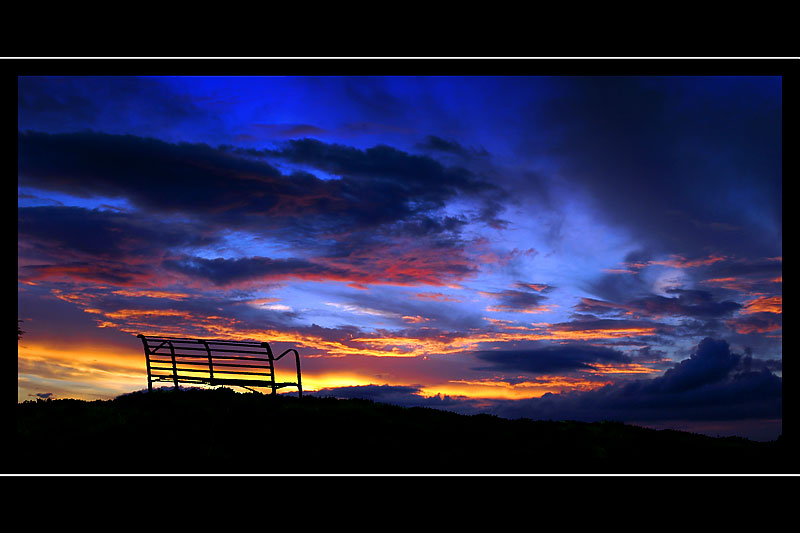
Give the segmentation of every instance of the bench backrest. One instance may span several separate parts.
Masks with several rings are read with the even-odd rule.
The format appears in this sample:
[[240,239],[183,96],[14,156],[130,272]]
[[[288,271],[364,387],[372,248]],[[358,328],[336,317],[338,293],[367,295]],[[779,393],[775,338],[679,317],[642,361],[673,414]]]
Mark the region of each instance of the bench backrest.
[[196,384],[234,383],[239,380],[243,383],[252,382],[253,386],[271,386],[275,392],[275,371],[274,362],[290,351],[295,353],[297,360],[297,383],[284,383],[280,386],[295,385],[300,392],[300,379],[299,356],[296,350],[290,349],[276,358],[267,342],[202,339],[155,336],[146,336],[141,334],[137,336],[143,341],[148,375],[148,386],[151,390],[153,381],[172,381],[177,388],[179,383]]

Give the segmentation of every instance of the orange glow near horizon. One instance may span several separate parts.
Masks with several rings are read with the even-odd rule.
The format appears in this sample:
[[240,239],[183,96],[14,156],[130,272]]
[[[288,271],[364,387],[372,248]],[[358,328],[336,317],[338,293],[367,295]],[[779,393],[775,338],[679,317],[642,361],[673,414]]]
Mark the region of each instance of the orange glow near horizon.
[[[121,350],[116,346],[78,345],[67,349],[46,345],[24,342],[18,345],[18,402],[30,399],[43,387],[34,385],[34,381],[47,383],[46,388],[60,397],[71,397],[81,399],[110,399],[122,394],[145,388],[147,382],[143,355],[139,349]],[[240,339],[269,338],[271,342],[290,342],[298,346],[314,347],[336,356],[354,355],[382,357],[415,357],[433,353],[452,353],[476,348],[480,342],[540,339],[572,339],[594,333],[601,339],[649,333],[631,329],[573,332],[480,334],[449,339],[398,338],[384,337],[350,339],[367,346],[358,347],[314,337],[275,331],[254,330],[246,331],[221,328],[225,338]],[[515,399],[539,397],[548,392],[557,393],[569,390],[587,390],[602,386],[608,382],[566,377],[547,376],[534,380],[513,384],[496,380],[463,380],[422,386],[421,393],[428,396],[439,394],[463,396],[478,399]],[[304,390],[313,391],[320,389],[364,385],[407,385],[407,383],[393,383],[376,377],[374,373],[342,372],[310,372],[306,369],[302,377]],[[598,365],[593,365],[592,375],[657,372],[640,365]],[[164,334],[160,332],[140,331],[146,334]]]
[[351,372],[324,372],[317,374],[302,375],[302,386],[304,391],[317,391],[321,389],[352,386],[377,385],[390,384],[388,383],[376,383],[375,377],[361,375]]
[[544,376],[539,379],[514,383],[497,380],[453,380],[445,383],[422,387],[420,391],[424,396],[430,397],[439,394],[451,396],[461,396],[473,399],[492,399],[513,400],[537,398],[549,393],[556,394],[571,391],[586,391],[596,389],[611,383],[610,381],[594,381],[577,378],[572,378],[556,376]]
[[68,349],[58,348],[46,345],[23,342],[18,345],[18,401],[30,400],[41,387],[35,387],[32,381],[47,383],[48,390],[55,390],[59,396],[88,400],[109,399],[125,393],[146,388],[147,380],[143,353],[132,350],[128,352],[110,346],[84,345],[72,346]]

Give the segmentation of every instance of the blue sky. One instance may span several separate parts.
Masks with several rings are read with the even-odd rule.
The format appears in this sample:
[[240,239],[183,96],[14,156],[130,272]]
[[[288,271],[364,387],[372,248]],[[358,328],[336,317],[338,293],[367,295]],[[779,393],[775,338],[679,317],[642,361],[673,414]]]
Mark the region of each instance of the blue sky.
[[[782,291],[781,77],[420,77],[19,77],[18,313],[26,332],[20,340],[18,396],[105,398],[141,388],[144,365],[136,332],[271,340],[301,349],[305,380],[317,394],[356,395],[398,403],[518,416],[602,419],[770,439],[781,431]],[[63,350],[64,334],[83,352]]]

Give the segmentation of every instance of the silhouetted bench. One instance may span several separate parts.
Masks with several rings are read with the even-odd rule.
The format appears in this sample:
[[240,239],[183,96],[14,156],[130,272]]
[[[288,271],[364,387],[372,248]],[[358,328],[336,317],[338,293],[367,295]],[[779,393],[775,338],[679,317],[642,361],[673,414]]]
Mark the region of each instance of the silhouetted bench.
[[[175,337],[149,336],[138,334],[143,344],[146,358],[148,378],[148,390],[152,392],[152,383],[161,381],[172,382],[177,390],[179,383],[190,384],[204,384],[213,386],[226,385],[243,387],[253,391],[252,387],[270,387],[274,396],[279,388],[290,386],[297,387],[299,397],[302,397],[300,362],[298,351],[290,348],[275,358],[268,342],[179,338]],[[290,352],[294,352],[296,361],[297,382],[275,382],[275,363]]]

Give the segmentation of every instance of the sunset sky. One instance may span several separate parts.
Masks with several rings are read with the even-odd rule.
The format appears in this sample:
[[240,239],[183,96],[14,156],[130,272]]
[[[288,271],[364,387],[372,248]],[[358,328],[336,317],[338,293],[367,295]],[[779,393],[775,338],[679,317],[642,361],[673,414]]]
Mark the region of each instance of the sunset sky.
[[781,434],[782,364],[782,86],[780,77],[487,77],[223,76],[18,78],[18,316],[23,334],[18,344],[18,401],[45,398],[106,399],[148,387],[139,333],[270,341],[279,352],[295,346],[301,354],[304,388],[311,393],[536,419],[615,420],[653,427],[771,440]]

